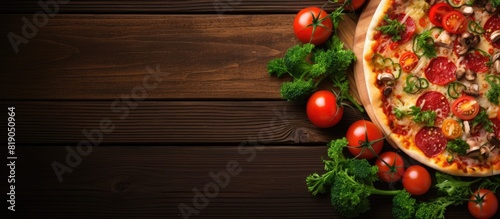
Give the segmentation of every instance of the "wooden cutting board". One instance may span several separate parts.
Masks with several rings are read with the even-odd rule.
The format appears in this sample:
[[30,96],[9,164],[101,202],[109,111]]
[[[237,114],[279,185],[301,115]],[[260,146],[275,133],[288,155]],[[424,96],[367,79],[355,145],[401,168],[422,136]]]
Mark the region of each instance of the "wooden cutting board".
[[[369,1],[359,18],[358,22],[356,26],[354,41],[353,46],[353,50],[357,57],[357,60],[354,66],[354,78],[356,85],[357,89],[357,93],[361,102],[364,106],[367,113],[373,123],[383,130],[378,120],[376,119],[371,102],[370,103],[366,85],[363,67],[363,50],[365,42],[367,30],[374,14],[381,0],[369,0]],[[393,147],[398,148],[388,137],[388,141]],[[386,135],[390,133],[384,133]]]

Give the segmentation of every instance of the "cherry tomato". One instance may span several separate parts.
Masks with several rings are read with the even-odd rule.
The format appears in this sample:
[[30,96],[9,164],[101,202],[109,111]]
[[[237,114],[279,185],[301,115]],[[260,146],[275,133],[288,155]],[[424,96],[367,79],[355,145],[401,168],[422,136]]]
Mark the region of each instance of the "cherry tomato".
[[453,10],[453,9],[449,4],[442,2],[443,3],[438,3],[432,6],[429,11],[429,18],[431,23],[439,27],[443,27],[442,20],[444,16],[444,15]]
[[500,120],[500,110],[498,110],[497,113],[497,119]]
[[395,182],[399,180],[400,180],[404,173],[404,162],[401,156],[398,154],[394,152],[383,152],[377,159],[375,163],[375,165],[377,165],[379,170],[378,175],[381,180],[387,182]]
[[403,71],[408,72],[409,72],[415,68],[418,63],[418,59],[419,60],[415,53],[411,52],[407,52],[400,56],[399,63]]
[[460,97],[456,100],[454,102],[452,105],[452,111],[454,115],[463,120],[471,120],[478,114],[480,110],[478,101],[473,97],[465,95]]
[[479,189],[474,192],[471,197],[468,203],[468,207],[470,214],[474,217],[478,219],[485,219],[492,218],[496,213],[498,209],[498,200],[494,193],[487,189]]
[[297,38],[303,43],[311,43],[315,45],[319,45],[322,44],[328,40],[331,34],[333,24],[327,12],[317,7],[309,7],[301,10],[296,16],[293,24],[294,32]]
[[454,34],[460,34],[464,33],[467,29],[467,24],[465,16],[460,12],[455,10],[453,10],[444,15],[442,22],[443,28],[448,32]]
[[360,159],[371,159],[375,157],[379,154],[383,146],[383,135],[380,129],[373,123],[369,121],[362,120],[358,120],[351,125],[348,129],[346,135],[349,145],[348,149],[351,154],[356,157]]
[[341,119],[343,115],[344,110],[341,106],[337,104],[337,99],[334,93],[330,91],[326,90],[321,90],[314,93],[309,99],[306,107],[307,115],[310,121],[316,126],[322,128],[326,128],[331,127],[337,124]]
[[407,168],[404,173],[402,181],[404,187],[410,194],[415,195],[421,195],[426,193],[429,189],[431,185],[431,178],[429,172],[423,167],[419,165],[414,165]]
[[441,128],[444,135],[449,139],[455,139],[462,136],[462,128],[460,124],[456,120],[450,119],[445,119],[442,124],[442,126]]
[[[345,8],[347,10],[353,11],[358,9],[362,7],[364,4],[366,0],[352,0],[350,5],[346,5]],[[344,0],[338,0],[339,3],[343,3],[346,1]]]

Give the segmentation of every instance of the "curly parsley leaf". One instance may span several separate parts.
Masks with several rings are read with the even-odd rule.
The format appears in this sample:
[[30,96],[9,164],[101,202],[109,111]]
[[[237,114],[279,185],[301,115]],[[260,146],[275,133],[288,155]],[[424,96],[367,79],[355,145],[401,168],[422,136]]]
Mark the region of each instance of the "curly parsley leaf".
[[412,116],[412,120],[417,123],[421,123],[425,125],[426,126],[434,126],[434,122],[436,118],[436,112],[429,110],[422,111],[420,107],[415,106],[411,106],[409,111],[404,111],[399,109],[395,109],[394,113],[396,117],[396,118],[400,119],[405,116]]
[[489,75],[485,78],[488,83],[489,83],[490,87],[491,88],[487,91],[486,96],[489,102],[499,105],[500,103],[499,99],[500,97],[500,79],[498,76],[494,75]]
[[480,127],[484,128],[487,132],[493,132],[493,122],[490,120],[488,115],[486,111],[485,110],[481,110],[472,121],[472,129],[474,130]]
[[456,139],[454,140],[448,141],[447,146],[447,150],[451,151],[449,152],[454,152],[460,155],[465,155],[470,147],[470,145],[465,141],[461,139]]
[[433,58],[437,56],[437,50],[434,45],[435,45],[434,41],[432,37],[431,30],[427,30],[422,33],[415,36],[413,47],[414,52],[420,57],[425,56],[429,58]]
[[406,30],[406,29],[405,25],[401,23],[396,19],[390,19],[387,14],[384,18],[384,20],[387,24],[377,28],[377,30],[381,31],[381,32],[390,36],[391,36],[393,41],[399,41],[401,38],[402,33]]

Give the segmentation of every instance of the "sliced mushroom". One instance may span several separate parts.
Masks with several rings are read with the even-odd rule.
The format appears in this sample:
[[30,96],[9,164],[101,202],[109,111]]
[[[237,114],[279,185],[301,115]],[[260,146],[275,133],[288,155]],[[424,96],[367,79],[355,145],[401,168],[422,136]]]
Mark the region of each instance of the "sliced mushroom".
[[500,145],[500,139],[497,138],[495,133],[489,133],[487,136],[488,143],[489,142],[492,146],[493,148],[499,145]]
[[481,39],[479,35],[472,35],[474,36],[470,39],[469,43],[468,47],[469,45],[469,49],[470,48],[476,47],[480,42],[480,38]]
[[469,81],[473,81],[475,80],[477,75],[476,72],[472,71],[474,70],[468,69],[467,69],[465,73],[465,79]]
[[469,49],[475,47],[479,44],[480,40],[480,36],[478,35],[473,34],[469,32],[464,32],[459,38],[459,42],[461,46],[466,47]]
[[466,72],[465,68],[458,68],[455,73],[457,81],[458,80],[462,80],[464,77],[466,73]]
[[388,96],[392,93],[395,79],[394,75],[392,73],[388,73],[384,72],[385,73],[382,73],[377,76],[377,80],[383,84],[383,95],[387,97]]
[[471,96],[475,96],[475,97],[479,96],[479,85],[474,83],[475,84],[472,84],[468,86],[467,87],[464,91],[464,93],[465,93]]
[[500,60],[496,60],[494,63],[494,67],[496,72],[499,73],[500,73]]
[[469,6],[465,6],[461,8],[461,12],[466,16],[472,15],[474,12],[473,8]]
[[498,52],[497,52],[492,56],[492,60],[500,60],[500,51]]
[[462,56],[466,55],[469,49],[467,46],[464,46],[460,45],[457,47],[457,51],[458,55]]
[[387,97],[392,93],[393,89],[393,87],[391,86],[385,86],[385,88],[383,90],[383,94],[386,98]]
[[468,156],[479,160],[481,163],[485,161],[489,155],[490,149],[488,146],[484,145],[484,146],[477,147],[471,150],[467,153]]
[[460,40],[459,41],[461,45],[466,46],[468,45],[469,40],[473,38],[473,34],[469,32],[465,32],[460,36]]
[[495,42],[499,40],[500,38],[500,30],[495,30],[497,31],[492,32],[490,36],[490,40],[493,42]]
[[394,81],[395,79],[394,75],[391,73],[383,72],[385,73],[382,73],[377,76],[377,80],[378,80],[385,83],[386,82],[390,81]]

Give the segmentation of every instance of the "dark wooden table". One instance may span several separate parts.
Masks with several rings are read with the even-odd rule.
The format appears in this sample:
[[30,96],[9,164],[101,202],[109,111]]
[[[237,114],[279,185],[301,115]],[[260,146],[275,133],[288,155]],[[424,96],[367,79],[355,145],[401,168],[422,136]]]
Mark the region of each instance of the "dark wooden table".
[[[322,5],[325,1],[286,1],[208,0],[175,1],[157,0],[131,1],[127,0],[61,1],[58,5],[41,6],[34,0],[12,1],[1,1],[0,93],[2,121],[7,121],[7,107],[16,107],[16,152],[15,212],[8,212],[8,217],[30,218],[183,218],[180,208],[191,212],[191,218],[339,218],[326,197],[313,198],[306,189],[305,178],[309,173],[322,171],[321,157],[326,155],[325,142],[343,136],[351,122],[367,116],[347,110],[340,124],[330,129],[317,129],[307,121],[304,107],[281,100],[278,87],[285,79],[270,78],[266,72],[266,64],[272,58],[283,55],[287,48],[297,43],[291,26],[295,12],[308,5]],[[391,218],[391,198],[373,197],[371,210],[364,218]],[[469,218],[466,208],[452,207],[446,214],[451,218]],[[341,34],[348,47],[352,45],[354,29],[342,27]],[[344,22],[355,24],[358,14],[349,14]],[[2,193],[10,192],[3,179]],[[13,47],[8,36],[17,44]]]

